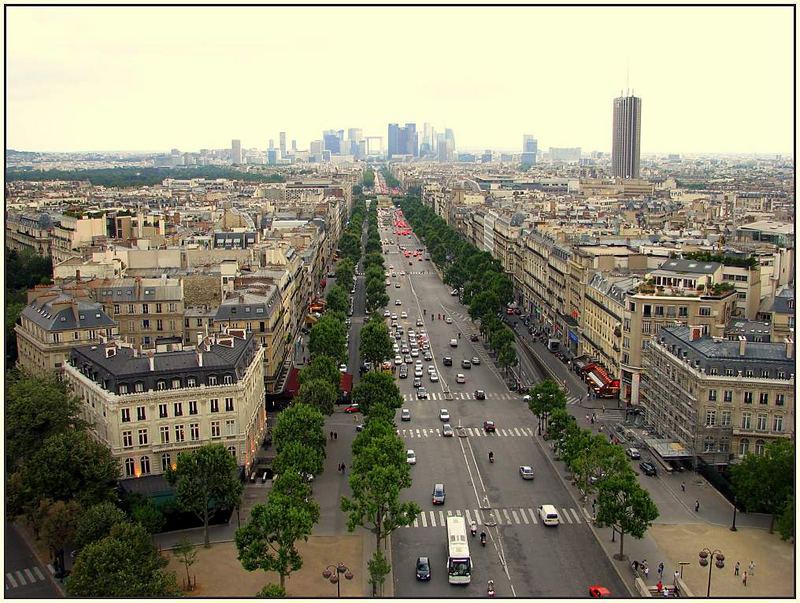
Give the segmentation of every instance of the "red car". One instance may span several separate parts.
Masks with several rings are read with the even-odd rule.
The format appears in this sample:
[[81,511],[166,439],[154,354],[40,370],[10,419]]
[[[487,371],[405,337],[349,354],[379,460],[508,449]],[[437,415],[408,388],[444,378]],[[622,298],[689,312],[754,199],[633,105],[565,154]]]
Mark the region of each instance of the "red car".
[[488,432],[495,432],[496,430],[494,421],[490,420],[485,420],[483,426],[485,431]]
[[359,405],[357,404],[352,404],[354,405],[347,406],[344,411],[346,413],[356,413],[360,412]]
[[599,585],[589,586],[589,596],[593,598],[600,598],[611,597],[610,591],[605,587]]

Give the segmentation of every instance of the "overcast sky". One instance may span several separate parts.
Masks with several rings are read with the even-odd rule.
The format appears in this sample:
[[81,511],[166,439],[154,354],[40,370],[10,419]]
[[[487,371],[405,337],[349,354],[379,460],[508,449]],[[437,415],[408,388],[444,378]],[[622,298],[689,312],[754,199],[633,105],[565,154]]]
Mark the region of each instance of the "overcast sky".
[[626,69],[630,72],[629,85],[642,100],[641,152],[793,152],[793,16],[791,8],[720,7],[714,8],[568,7],[462,8],[234,8],[7,7],[7,148],[38,151],[157,150],[230,147],[231,138],[241,138],[243,147],[263,147],[282,130],[303,149],[325,129],[363,128],[364,134],[386,137],[387,122],[430,122],[438,131],[453,127],[458,148],[521,149],[523,133],[536,135],[541,150],[553,146],[610,151],[612,101],[626,86]]

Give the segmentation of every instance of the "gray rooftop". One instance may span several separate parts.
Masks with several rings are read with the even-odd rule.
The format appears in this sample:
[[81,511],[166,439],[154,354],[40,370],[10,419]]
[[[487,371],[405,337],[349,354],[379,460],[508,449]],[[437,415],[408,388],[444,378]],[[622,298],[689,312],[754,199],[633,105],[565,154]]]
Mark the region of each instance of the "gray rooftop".
[[104,312],[100,304],[86,300],[76,300],[70,295],[61,293],[56,297],[40,298],[34,301],[23,309],[21,314],[46,331],[58,331],[90,328],[101,329],[114,327],[116,323]]
[[669,259],[662,264],[659,269],[673,272],[684,273],[707,274],[712,274],[718,270],[722,265],[721,263],[682,259]]
[[793,358],[787,358],[785,343],[769,343],[747,342],[743,356],[740,352],[740,342],[727,340],[715,341],[712,337],[704,336],[694,341],[690,341],[690,330],[688,326],[680,327],[663,327],[658,334],[659,338],[663,336],[668,344],[671,337],[679,340],[680,345],[710,360],[717,360],[728,361],[737,360],[779,362],[785,362],[794,367]]

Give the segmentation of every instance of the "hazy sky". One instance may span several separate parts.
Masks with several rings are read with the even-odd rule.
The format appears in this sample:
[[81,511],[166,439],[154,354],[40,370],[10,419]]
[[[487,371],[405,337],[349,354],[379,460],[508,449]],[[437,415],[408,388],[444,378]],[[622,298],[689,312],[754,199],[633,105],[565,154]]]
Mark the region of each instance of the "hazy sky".
[[586,151],[611,149],[612,100],[626,85],[626,67],[630,69],[630,86],[642,100],[642,152],[793,152],[793,16],[791,8],[722,7],[620,8],[563,7],[461,8],[230,8],[6,7],[7,47],[7,146],[20,150],[195,150],[229,147],[232,138],[240,138],[244,147],[263,147],[282,130],[303,149],[325,129],[362,128],[365,135],[386,136],[387,122],[430,122],[438,131],[453,127],[458,148],[520,149],[524,132],[536,135],[541,150],[553,146],[580,146]]

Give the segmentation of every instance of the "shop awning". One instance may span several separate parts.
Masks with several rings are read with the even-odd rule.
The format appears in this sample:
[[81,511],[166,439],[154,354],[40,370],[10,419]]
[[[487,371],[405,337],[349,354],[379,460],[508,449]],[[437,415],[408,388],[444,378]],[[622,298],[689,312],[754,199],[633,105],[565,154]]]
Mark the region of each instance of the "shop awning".
[[598,377],[602,381],[604,385],[611,383],[612,379],[608,375],[606,371],[600,366],[596,366],[592,369],[592,373]]
[[284,394],[291,396],[294,396],[297,392],[299,388],[299,370],[297,367],[293,367],[290,371],[288,379],[285,387],[284,388]]
[[604,387],[604,382],[593,372],[589,372],[588,375],[589,379],[599,388]]

